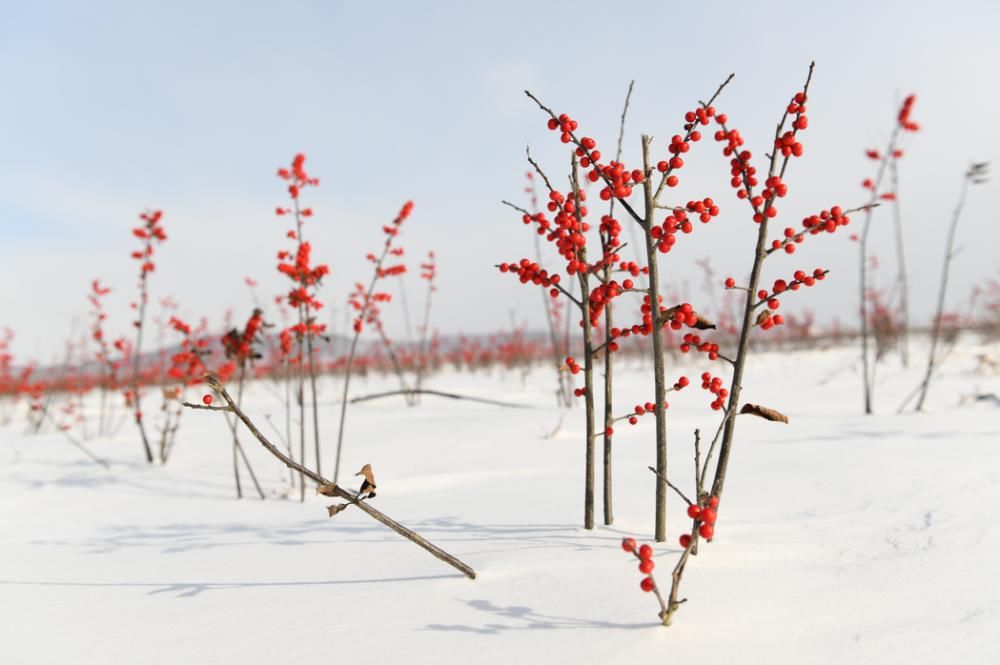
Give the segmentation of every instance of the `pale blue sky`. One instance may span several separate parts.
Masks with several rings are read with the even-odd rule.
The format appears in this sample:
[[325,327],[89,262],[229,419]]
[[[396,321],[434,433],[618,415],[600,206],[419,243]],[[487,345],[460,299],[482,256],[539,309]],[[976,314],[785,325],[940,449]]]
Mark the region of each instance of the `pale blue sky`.
[[[718,104],[760,154],[786,100],[800,86],[810,59],[817,60],[804,158],[790,167],[786,224],[830,204],[855,205],[865,198],[857,184],[873,170],[862,151],[888,134],[901,96],[918,93],[914,115],[926,129],[911,138],[901,177],[918,314],[926,319],[941,257],[941,237],[968,159],[996,160],[998,149],[996,74],[1000,4],[993,2],[682,3],[256,2],[0,2],[0,323],[19,332],[18,353],[48,357],[58,349],[71,319],[83,316],[88,281],[97,276],[113,287],[111,329],[125,330],[134,275],[129,229],[144,206],[164,208],[168,235],[152,285],[154,297],[172,294],[190,318],[206,314],[217,322],[229,306],[242,318],[250,304],[242,279],[252,274],[268,295],[285,286],[273,267],[286,225],[270,213],[284,196],[273,170],[301,150],[323,185],[307,195],[317,214],[307,227],[316,257],[332,266],[321,297],[341,312],[351,284],[367,270],[362,257],[379,242],[379,227],[410,197],[417,205],[402,238],[414,264],[429,248],[438,251],[442,284],[435,318],[442,332],[483,332],[507,325],[512,310],[519,321],[540,322],[538,296],[492,270],[493,263],[531,254],[531,236],[498,200],[522,196],[524,145],[529,142],[553,176],[563,177],[565,152],[521,91],[528,86],[557,111],[568,111],[607,148],[612,147],[627,81],[636,79],[625,157],[634,161],[640,129],[666,140],[679,129],[681,115],[732,71],[738,75]],[[694,259],[712,254],[717,269],[743,275],[750,259],[743,243],[754,229],[729,188],[726,164],[715,143],[705,142],[690,153],[679,198],[715,196],[723,215],[669,256],[664,271],[673,284],[701,279],[690,272]],[[952,295],[962,300],[972,284],[1000,270],[1000,190],[996,181],[972,194],[960,237],[965,248]],[[821,290],[785,307],[810,306],[850,319],[855,307],[855,246],[836,236],[812,242],[786,264],[769,266],[774,278],[797,268],[828,267],[834,272]],[[891,267],[889,216],[878,218],[872,245]],[[420,301],[414,277],[408,279],[411,301]]]

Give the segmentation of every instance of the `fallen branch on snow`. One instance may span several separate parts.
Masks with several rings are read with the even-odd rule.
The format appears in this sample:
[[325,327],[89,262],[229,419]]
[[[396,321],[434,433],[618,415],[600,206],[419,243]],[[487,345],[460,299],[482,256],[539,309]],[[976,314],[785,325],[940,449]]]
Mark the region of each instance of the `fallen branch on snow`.
[[475,579],[476,573],[470,566],[431,543],[415,532],[400,524],[367,503],[358,500],[356,495],[344,489],[304,466],[296,462],[284,454],[268,440],[234,401],[216,375],[210,373],[205,376],[205,380],[209,387],[219,395],[227,404],[226,410],[235,413],[251,433],[267,450],[287,467],[299,472],[315,482],[324,489],[324,494],[345,499],[349,505],[354,505],[374,519],[431,553],[435,557],[457,569],[471,579]]

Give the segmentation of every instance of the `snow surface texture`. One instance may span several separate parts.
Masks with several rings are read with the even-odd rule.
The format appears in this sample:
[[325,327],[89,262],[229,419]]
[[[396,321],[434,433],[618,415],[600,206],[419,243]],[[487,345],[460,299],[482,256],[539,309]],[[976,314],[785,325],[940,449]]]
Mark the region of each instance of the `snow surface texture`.
[[[655,598],[640,591],[636,561],[618,547],[623,535],[649,542],[652,529],[652,418],[635,427],[619,424],[615,447],[615,526],[581,529],[583,489],[582,408],[569,413],[556,437],[545,438],[557,425],[551,372],[438,375],[433,387],[536,406],[519,410],[427,397],[414,409],[393,398],[351,407],[344,467],[351,473],[371,462],[380,487],[374,505],[470,564],[479,574],[474,582],[353,508],[328,519],[325,498],[309,491],[305,505],[274,496],[289,474],[247,435],[242,438],[270,497],[234,500],[229,441],[221,413],[186,412],[174,456],[166,467],[145,465],[132,426],[90,446],[113,463],[107,472],[85,459],[58,434],[24,437],[18,421],[0,430],[0,664],[179,663],[534,663],[878,663],[1000,663],[1000,409],[990,402],[960,404],[971,391],[1000,393],[1000,377],[974,373],[976,349],[953,353],[932,391],[928,413],[896,416],[897,403],[917,382],[918,370],[886,369],[875,397],[880,416],[863,417],[854,350],[759,355],[750,367],[744,398],[787,412],[790,426],[741,416],[717,536],[689,566],[673,628],[659,627]],[[694,427],[713,432],[718,421],[696,381],[684,392],[670,396],[671,477],[690,490]],[[690,524],[681,501],[671,494],[668,542],[656,546],[659,579],[664,587],[679,550],[676,537]],[[618,402],[624,412],[652,391],[648,370],[634,366],[618,372]],[[248,391],[247,410],[269,434],[265,413],[281,421],[280,401],[260,383]],[[337,381],[324,383],[325,474],[332,464]],[[359,380],[356,395],[394,387],[391,379]],[[684,371],[696,380],[700,365]]]

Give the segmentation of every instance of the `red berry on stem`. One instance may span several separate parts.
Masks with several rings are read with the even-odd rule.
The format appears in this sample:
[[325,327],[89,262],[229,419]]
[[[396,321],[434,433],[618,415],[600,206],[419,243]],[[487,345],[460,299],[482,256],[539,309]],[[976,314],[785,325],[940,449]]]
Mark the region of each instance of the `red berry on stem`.
[[639,549],[639,554],[642,559],[651,559],[653,554],[653,550],[651,546],[647,544],[643,544]]
[[202,399],[203,403],[206,405],[211,405],[213,401],[213,397],[209,394],[205,394]]
[[639,571],[645,574],[650,574],[655,567],[655,563],[649,559],[645,559],[640,562],[639,567]]
[[632,538],[624,538],[621,543],[622,549],[626,552],[634,552],[636,547],[636,541]]
[[653,591],[655,587],[655,583],[651,577],[645,577],[640,584],[641,589],[645,592],[649,592]]
[[702,524],[699,528],[699,532],[700,536],[706,539],[711,539],[714,534],[714,527],[710,524]]

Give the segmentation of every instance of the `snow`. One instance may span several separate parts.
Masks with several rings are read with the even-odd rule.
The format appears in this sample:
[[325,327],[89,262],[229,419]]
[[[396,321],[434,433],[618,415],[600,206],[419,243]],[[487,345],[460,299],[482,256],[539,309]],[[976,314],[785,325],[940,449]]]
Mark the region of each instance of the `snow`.
[[[1000,413],[992,402],[961,403],[973,391],[1000,393],[1000,377],[974,373],[977,345],[954,352],[930,395],[928,413],[895,415],[895,406],[916,383],[920,369],[886,368],[875,396],[880,415],[863,417],[854,350],[760,354],[749,369],[744,398],[788,413],[789,426],[742,416],[715,540],[690,562],[681,595],[688,598],[669,629],[658,626],[656,599],[640,591],[636,561],[618,547],[623,535],[652,540],[652,419],[618,427],[615,448],[615,525],[582,530],[583,485],[582,408],[569,413],[557,435],[551,372],[441,373],[431,383],[436,388],[530,405],[516,409],[428,397],[416,408],[388,398],[350,407],[344,467],[350,473],[371,462],[380,488],[373,505],[476,568],[474,582],[353,508],[328,519],[325,498],[309,491],[305,504],[277,496],[288,472],[247,436],[243,440],[269,498],[234,500],[227,428],[218,412],[186,412],[174,456],[166,466],[146,466],[132,428],[87,445],[113,463],[110,472],[91,464],[58,434],[24,436],[22,420],[0,430],[0,664],[235,663],[337,662],[370,663],[653,662],[653,658],[705,663],[1000,663]],[[690,489],[694,427],[713,434],[718,420],[698,382],[670,399],[671,477]],[[689,525],[682,502],[671,495],[669,540],[656,546],[659,584],[667,587],[681,529]],[[651,392],[649,370],[633,363],[618,372],[618,400],[623,412]],[[265,413],[281,421],[281,403],[263,383],[249,389],[246,409],[268,435]],[[323,383],[324,474],[332,462],[338,380]],[[391,377],[359,380],[356,395],[394,387]],[[693,378],[706,368],[694,364],[683,371]]]

